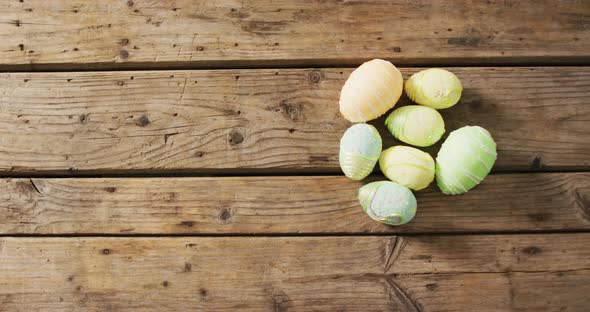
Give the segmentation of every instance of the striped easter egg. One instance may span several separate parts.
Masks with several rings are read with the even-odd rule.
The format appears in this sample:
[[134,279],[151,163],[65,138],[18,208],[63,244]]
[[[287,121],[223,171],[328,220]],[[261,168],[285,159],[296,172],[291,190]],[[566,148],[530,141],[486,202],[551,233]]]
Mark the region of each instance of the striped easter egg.
[[342,88],[339,101],[341,114],[348,120],[352,122],[365,122],[375,119],[384,114],[396,104],[400,97],[403,91],[403,77],[399,70],[391,63],[387,61],[379,59],[375,59],[363,64],[352,72]]
[[435,109],[443,109],[448,108],[456,104],[460,99],[463,89],[460,80],[452,73],[446,70],[438,68],[431,68],[419,72],[412,75],[407,81],[405,85],[405,89],[406,93],[411,100],[419,104],[431,107]]
[[439,112],[432,108],[425,106],[415,105],[401,107],[396,109],[389,115],[385,121],[385,125],[394,137],[403,142],[411,145],[423,147],[430,146],[437,142],[445,132],[445,126],[444,121]]
[[373,219],[379,222],[392,225],[402,225],[412,220],[416,213],[417,207],[417,202],[415,197],[411,191],[406,187],[390,181],[380,181],[367,184],[360,188],[358,198],[364,211]]
[[348,178],[355,180],[362,180],[372,172],[381,152],[382,146],[382,140],[378,132],[374,126],[360,123],[362,124],[356,124],[347,129],[340,141],[339,163],[342,170]]
[[412,147],[400,145],[388,148],[382,152],[379,161],[380,169],[385,176],[392,181],[414,190],[420,190],[425,188],[434,180],[435,168],[435,163],[431,156],[427,153]]
[[439,187],[443,193],[452,195],[464,193],[468,191],[480,183],[490,172],[497,158],[496,145],[489,132],[483,128],[478,126],[466,126],[452,132],[442,145],[436,159],[436,179]]

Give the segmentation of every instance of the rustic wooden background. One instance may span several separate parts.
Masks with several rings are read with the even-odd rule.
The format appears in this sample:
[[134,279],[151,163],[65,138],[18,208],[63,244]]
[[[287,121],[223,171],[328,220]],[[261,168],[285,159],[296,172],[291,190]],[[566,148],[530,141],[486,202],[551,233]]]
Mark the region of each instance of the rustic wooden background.
[[[0,14],[0,311],[468,311],[589,311],[590,302],[590,1],[269,1],[107,0],[101,1],[13,0],[2,3]],[[361,184],[342,177],[337,160],[339,138],[349,125],[338,113],[339,90],[353,68],[371,58],[385,58],[400,66],[405,77],[424,67],[447,66],[462,79],[465,90],[460,104],[442,112],[449,131],[470,123],[488,128],[498,144],[499,157],[493,172],[479,187],[462,196],[443,196],[434,185],[418,193],[419,211],[413,222],[401,227],[384,226],[366,217],[355,197]],[[375,121],[388,146],[395,144],[379,120]],[[427,150],[436,156],[438,145]],[[377,173],[367,180],[383,179]]]

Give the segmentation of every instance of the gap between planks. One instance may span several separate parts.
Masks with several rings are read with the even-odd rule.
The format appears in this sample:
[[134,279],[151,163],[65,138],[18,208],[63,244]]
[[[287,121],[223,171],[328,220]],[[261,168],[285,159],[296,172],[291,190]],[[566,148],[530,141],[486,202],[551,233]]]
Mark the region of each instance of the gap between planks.
[[[113,178],[164,178],[219,177],[309,177],[344,177],[343,173],[330,170],[323,171],[300,169],[296,171],[275,171],[275,169],[238,169],[208,170],[203,169],[193,170],[184,169],[180,170],[137,170],[95,171],[91,170],[85,171],[63,172],[4,172],[0,171],[0,179],[23,178],[64,179]],[[540,170],[494,170],[488,176],[498,175],[500,174],[504,175],[538,173],[589,173],[590,169],[560,168],[556,169],[551,168]],[[381,174],[377,164],[374,172],[365,179],[387,179]]]
[[0,234],[0,238],[4,237],[27,238],[132,238],[165,238],[169,237],[180,238],[267,238],[294,237],[304,238],[325,237],[410,237],[433,236],[447,237],[460,236],[492,236],[515,235],[552,235],[575,234],[585,234],[590,233],[590,229],[558,229],[554,230],[531,230],[497,231],[481,232],[473,231],[447,232],[424,232],[414,233],[410,232],[394,233],[311,233],[272,233],[254,234],[232,233],[175,233],[153,234],[139,234],[127,233],[114,234],[94,233],[72,234]]
[[[111,64],[107,63],[67,64],[32,64],[14,65],[0,64],[0,73],[51,73],[102,72],[106,71],[113,72],[125,72],[195,70],[217,70],[292,69],[338,69],[355,68],[372,58],[368,58],[360,60],[352,60],[348,62],[298,62],[297,60],[276,62],[230,62],[208,63],[172,63],[168,64],[156,63],[123,63]],[[398,63],[396,59],[382,58],[396,64],[396,68],[429,68],[436,67],[440,68],[463,67],[467,68],[474,67],[510,67],[514,68],[537,67],[583,67],[590,66],[590,57],[577,59],[566,58],[562,59],[552,57],[547,59],[542,58],[523,61],[508,59],[495,61],[491,59],[479,60],[468,60],[458,59],[446,62],[430,62],[426,60],[422,62],[408,62]]]

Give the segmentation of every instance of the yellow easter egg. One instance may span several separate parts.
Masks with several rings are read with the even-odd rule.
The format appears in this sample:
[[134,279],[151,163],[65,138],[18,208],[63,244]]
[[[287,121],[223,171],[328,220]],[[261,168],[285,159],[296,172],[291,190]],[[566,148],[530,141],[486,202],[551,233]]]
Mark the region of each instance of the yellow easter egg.
[[463,89],[462,85],[458,77],[449,71],[438,68],[431,68],[413,74],[407,81],[405,87],[406,93],[411,100],[419,104],[427,106],[436,109],[443,109],[448,108],[456,104],[460,99]]
[[379,161],[380,169],[385,176],[392,181],[414,190],[420,190],[425,188],[434,180],[435,170],[435,164],[433,159],[429,154],[412,147],[404,146],[395,146],[387,149],[382,152]]
[[439,112],[432,108],[426,106],[416,105],[411,105],[398,108],[391,113],[385,121],[385,125],[394,137],[403,142],[409,144],[423,147],[430,146],[437,142],[445,132],[445,128],[444,121]]

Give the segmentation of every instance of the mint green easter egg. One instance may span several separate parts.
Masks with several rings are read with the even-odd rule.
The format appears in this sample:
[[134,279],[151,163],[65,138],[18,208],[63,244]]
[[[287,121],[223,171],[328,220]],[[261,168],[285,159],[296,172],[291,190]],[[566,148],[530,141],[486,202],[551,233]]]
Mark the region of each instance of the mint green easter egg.
[[380,181],[367,184],[360,188],[358,198],[364,211],[373,219],[379,222],[392,225],[401,225],[406,223],[413,219],[416,213],[417,205],[416,199],[412,192],[406,187],[390,181]]
[[354,180],[362,180],[372,172],[381,152],[382,146],[382,140],[377,130],[371,125],[362,123],[356,124],[347,129],[340,141],[339,163],[342,170],[347,177]]
[[403,142],[411,145],[423,147],[430,146],[437,142],[445,132],[445,126],[444,121],[439,112],[432,108],[426,106],[416,105],[411,105],[398,108],[391,113],[385,121],[385,125],[394,137]]
[[479,184],[490,172],[497,158],[496,145],[492,137],[488,131],[481,127],[477,126],[466,126],[452,132],[442,145],[436,159],[436,179],[439,187],[443,193],[452,195],[465,193]]

